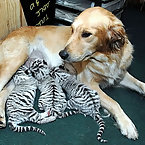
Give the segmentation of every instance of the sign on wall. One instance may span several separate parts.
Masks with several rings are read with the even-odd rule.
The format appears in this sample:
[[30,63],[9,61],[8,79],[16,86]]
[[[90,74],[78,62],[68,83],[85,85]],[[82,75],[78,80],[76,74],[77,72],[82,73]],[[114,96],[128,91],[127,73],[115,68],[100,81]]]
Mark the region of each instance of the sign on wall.
[[20,0],[21,4],[22,5],[26,20],[28,25],[33,26],[38,26],[51,24],[53,23],[53,19],[55,15],[55,0]]

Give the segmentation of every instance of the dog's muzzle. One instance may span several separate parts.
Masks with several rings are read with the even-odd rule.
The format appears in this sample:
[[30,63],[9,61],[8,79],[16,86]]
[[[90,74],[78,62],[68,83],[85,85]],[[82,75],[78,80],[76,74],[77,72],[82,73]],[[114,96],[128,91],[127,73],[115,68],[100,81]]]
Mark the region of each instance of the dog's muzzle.
[[68,51],[62,50],[59,52],[60,57],[64,60],[68,58],[69,56],[70,55],[66,52]]

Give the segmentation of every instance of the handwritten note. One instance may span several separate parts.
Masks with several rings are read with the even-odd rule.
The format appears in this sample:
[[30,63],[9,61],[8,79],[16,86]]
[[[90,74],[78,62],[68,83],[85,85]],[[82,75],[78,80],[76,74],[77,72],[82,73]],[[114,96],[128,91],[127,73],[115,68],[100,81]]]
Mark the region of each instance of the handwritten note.
[[23,8],[26,19],[28,25],[35,26],[33,25],[37,26],[53,24],[53,20],[55,13],[55,0],[20,0],[21,4]]

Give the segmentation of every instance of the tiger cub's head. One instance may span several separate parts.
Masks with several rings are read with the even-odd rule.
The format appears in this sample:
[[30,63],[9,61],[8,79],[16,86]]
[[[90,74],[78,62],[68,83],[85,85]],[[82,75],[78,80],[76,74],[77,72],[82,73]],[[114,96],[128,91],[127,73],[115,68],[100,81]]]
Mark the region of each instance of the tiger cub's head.
[[35,59],[35,60],[30,62],[29,69],[32,74],[32,76],[38,80],[42,80],[46,78],[50,71],[50,70],[45,60],[41,59]]

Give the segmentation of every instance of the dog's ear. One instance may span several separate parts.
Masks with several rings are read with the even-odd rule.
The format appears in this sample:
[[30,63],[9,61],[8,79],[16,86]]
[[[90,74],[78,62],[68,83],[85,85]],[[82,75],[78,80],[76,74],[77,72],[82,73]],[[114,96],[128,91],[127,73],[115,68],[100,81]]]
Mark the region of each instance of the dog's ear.
[[124,46],[125,42],[126,34],[124,28],[121,26],[113,26],[115,27],[110,27],[107,31],[106,47],[108,48],[106,48],[108,52],[114,52],[118,51]]

